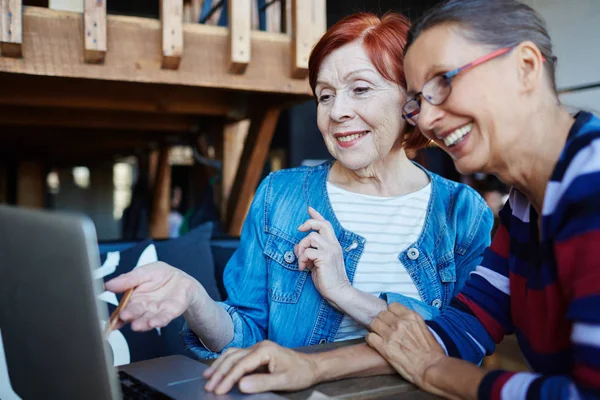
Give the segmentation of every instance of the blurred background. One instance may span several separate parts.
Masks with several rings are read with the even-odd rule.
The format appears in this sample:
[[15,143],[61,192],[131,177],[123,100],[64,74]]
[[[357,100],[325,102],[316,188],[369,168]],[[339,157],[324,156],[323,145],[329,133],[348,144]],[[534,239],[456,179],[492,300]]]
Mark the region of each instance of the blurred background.
[[[72,102],[90,102],[97,90],[100,96],[113,89],[118,95],[110,97],[111,105],[138,101],[131,93],[168,98],[170,86],[160,82],[131,83],[110,79],[100,85],[77,73],[72,74],[76,79],[46,70],[35,76],[19,73],[4,55],[0,59],[0,138],[0,202],[25,206],[85,213],[94,221],[100,241],[130,240],[151,237],[175,237],[205,221],[214,221],[216,235],[237,236],[240,226],[233,227],[227,212],[236,208],[234,195],[247,204],[248,196],[235,183],[245,178],[239,171],[250,164],[239,164],[244,152],[245,136],[253,130],[248,112],[235,113],[235,108],[222,115],[206,115],[194,110],[179,111],[176,120],[160,112],[123,111],[121,106],[107,107],[63,105],[63,89]],[[600,32],[600,2],[595,0],[524,0],[545,17],[554,43],[559,65],[557,77],[562,101],[573,109],[600,110],[600,56],[588,47]],[[316,125],[316,109],[304,77],[305,90],[292,96],[281,94],[276,99],[284,105],[270,122],[275,123],[270,141],[263,141],[264,157],[253,158],[252,166],[260,181],[269,171],[321,162],[329,157]],[[326,24],[330,26],[346,15],[359,11],[382,13],[389,10],[400,11],[415,20],[428,8],[437,5],[438,0],[323,0]],[[416,160],[442,176],[467,183],[477,188],[496,212],[505,198],[507,189],[493,177],[483,175],[461,176],[455,170],[450,159],[439,149],[431,147],[416,155]],[[291,1],[271,0],[252,0],[252,31],[292,35]],[[186,0],[183,4],[183,26],[192,24],[228,27],[227,1],[207,0]],[[158,0],[119,0],[106,3],[108,16],[137,17],[157,21],[160,17]],[[24,19],[35,20],[35,13],[47,8],[68,17],[84,11],[84,2],[72,0],[26,0],[24,4]],[[262,104],[258,86],[245,90],[230,89],[238,111],[242,102]],[[221,92],[189,91],[183,98],[218,97]],[[26,47],[38,44],[24,31],[24,57],[17,62],[30,63]],[[70,44],[59,42],[55,48],[57,62],[70,63],[73,58],[61,57],[61,46]],[[243,216],[246,205],[233,212]],[[111,66],[109,47],[105,67]],[[181,65],[183,69],[188,55],[184,51]],[[28,50],[38,54],[45,49]],[[185,51],[197,51],[188,45]],[[179,88],[175,78],[171,86]],[[250,65],[260,61],[253,58]]]

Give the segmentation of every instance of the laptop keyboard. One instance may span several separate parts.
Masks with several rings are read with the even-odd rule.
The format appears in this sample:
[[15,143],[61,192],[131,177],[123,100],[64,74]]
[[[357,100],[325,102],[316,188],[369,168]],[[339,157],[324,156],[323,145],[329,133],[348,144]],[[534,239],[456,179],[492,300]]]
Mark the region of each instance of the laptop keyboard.
[[124,371],[120,370],[119,375],[123,397],[126,400],[173,400],[172,398],[146,384]]

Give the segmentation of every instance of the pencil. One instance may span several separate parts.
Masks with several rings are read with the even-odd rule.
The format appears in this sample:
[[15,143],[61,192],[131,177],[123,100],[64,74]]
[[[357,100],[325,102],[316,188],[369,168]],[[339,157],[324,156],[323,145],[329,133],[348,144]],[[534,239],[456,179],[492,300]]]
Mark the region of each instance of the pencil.
[[117,307],[111,315],[106,327],[104,335],[106,339],[114,329],[119,319],[119,315],[121,311],[127,304],[133,292],[134,288],[130,288],[132,289],[127,290],[121,300]]

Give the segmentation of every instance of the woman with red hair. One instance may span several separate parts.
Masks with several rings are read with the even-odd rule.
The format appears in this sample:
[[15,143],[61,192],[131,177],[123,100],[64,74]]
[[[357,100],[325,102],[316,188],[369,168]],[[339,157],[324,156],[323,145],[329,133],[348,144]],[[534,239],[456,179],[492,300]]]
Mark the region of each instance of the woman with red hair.
[[347,17],[332,27],[315,46],[309,61],[309,79],[317,104],[317,123],[326,145],[334,160],[317,166],[283,170],[270,174],[259,187],[244,225],[240,246],[225,269],[224,280],[229,299],[218,303],[210,299],[202,285],[174,267],[159,262],[138,268],[107,283],[107,290],[119,292],[135,287],[130,303],[120,314],[121,322],[131,322],[133,330],[146,330],[162,326],[183,313],[187,323],[183,335],[188,348],[200,357],[213,358],[229,348],[228,355],[215,364],[207,389],[220,394],[228,391],[235,380],[232,375],[221,381],[228,368],[254,350],[241,350],[266,339],[288,348],[364,337],[372,320],[392,302],[401,303],[427,319],[437,316],[449,303],[481,260],[483,251],[489,243],[492,215],[485,203],[471,188],[439,177],[411,161],[405,153],[426,145],[427,140],[403,120],[400,111],[406,101],[403,53],[409,22],[405,17],[392,13],[380,18],[372,14],[361,13]]

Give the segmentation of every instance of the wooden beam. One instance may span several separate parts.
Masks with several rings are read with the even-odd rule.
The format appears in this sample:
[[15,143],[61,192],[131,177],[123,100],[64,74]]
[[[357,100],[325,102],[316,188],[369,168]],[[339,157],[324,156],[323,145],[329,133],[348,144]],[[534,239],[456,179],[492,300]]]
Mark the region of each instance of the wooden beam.
[[311,95],[310,88],[306,80],[295,80],[290,77],[291,64],[290,49],[291,39],[288,35],[256,31],[252,33],[252,57],[261,62],[249,64],[243,75],[231,75],[227,69],[229,54],[227,50],[229,33],[227,28],[200,24],[187,24],[183,27],[186,51],[186,55],[177,71],[161,69],[161,32],[160,21],[151,19],[125,16],[107,15],[107,45],[108,50],[103,68],[83,62],[82,19],[79,14],[36,7],[25,7],[23,14],[24,27],[23,38],[23,61],[0,56],[0,72],[59,77],[94,79],[105,81],[139,82],[236,90],[269,93],[282,93],[299,102],[304,101]]
[[65,108],[38,108],[11,106],[0,107],[0,125],[11,126],[37,126],[60,127],[111,129],[141,130],[171,132],[190,132],[197,129],[198,116],[174,115],[152,113],[122,112],[114,111],[80,110],[76,112]]
[[9,57],[18,58],[22,57],[22,39],[23,35],[22,2],[21,0],[2,0],[0,3],[0,51],[2,56]]
[[107,33],[106,10],[106,0],[85,0],[84,7],[84,47],[84,61],[90,63],[103,63],[107,49]]
[[227,221],[227,211],[228,202],[234,181],[239,168],[240,161],[250,126],[250,120],[243,120],[238,122],[226,124],[223,131],[223,157],[221,210],[221,217],[223,221]]
[[227,209],[228,221],[228,230],[230,235],[239,236],[249,207],[252,200],[267,158],[272,137],[274,133],[280,112],[279,108],[269,108],[258,113],[251,120],[250,126],[237,173],[235,179],[230,195]]
[[168,216],[170,212],[171,198],[170,194],[171,178],[171,167],[168,161],[169,157],[169,148],[165,146],[160,151],[153,193],[152,212],[150,218],[150,237],[160,239],[167,238],[169,233]]
[[243,74],[249,64],[251,56],[251,29],[252,17],[251,0],[228,0],[229,39],[230,60],[229,67],[230,72],[237,74]]
[[178,69],[183,55],[184,38],[183,35],[183,0],[160,0],[160,13],[162,36],[162,59],[161,68],[166,69],[174,70]]
[[313,37],[312,34],[311,14],[312,10],[312,2],[307,0],[292,0],[292,41],[291,45],[292,65],[292,77],[298,79],[305,79],[308,75],[308,61],[311,49]]
[[22,207],[35,208],[43,208],[45,203],[45,171],[44,167],[41,163],[32,161],[26,161],[20,163],[18,167],[17,184],[17,205]]
[[291,98],[284,95],[275,95],[263,93],[250,93],[212,88],[192,87],[173,85],[155,85],[138,83],[75,79],[0,73],[0,105],[42,106],[47,107],[152,112],[179,114],[191,114],[211,116],[223,116],[232,119],[248,118],[247,111],[248,104],[281,104],[287,102],[299,101],[301,97]]

